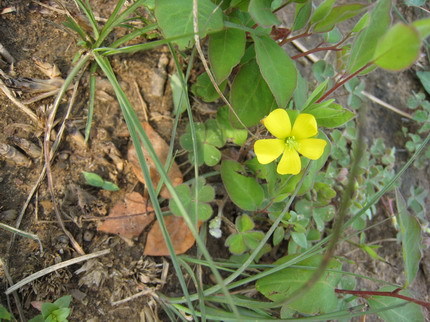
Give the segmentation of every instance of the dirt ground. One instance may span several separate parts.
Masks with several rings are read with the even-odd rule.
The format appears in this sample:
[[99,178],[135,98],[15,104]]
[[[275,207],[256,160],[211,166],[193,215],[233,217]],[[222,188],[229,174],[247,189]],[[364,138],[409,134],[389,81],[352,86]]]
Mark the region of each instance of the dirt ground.
[[[52,165],[55,193],[66,227],[87,254],[110,248],[110,254],[55,271],[21,288],[18,292],[26,319],[35,316],[38,312],[30,303],[34,301],[52,301],[65,294],[71,294],[73,298],[71,321],[140,321],[145,314],[155,316],[158,307],[154,299],[156,289],[174,296],[181,295],[169,259],[142,256],[142,237],[131,246],[117,236],[98,232],[97,227],[115,202],[124,197],[125,192],[144,191],[126,160],[130,138],[113,91],[107,81],[99,75],[93,127],[89,146],[83,143],[82,137],[87,111],[88,91],[88,75],[83,76],[66,128],[65,135]],[[0,68],[11,77],[48,78],[36,66],[35,60],[57,65],[64,79],[70,69],[75,54],[78,50],[76,37],[63,25],[65,15],[42,6],[36,1],[24,0],[16,2],[0,0],[0,11],[14,5],[18,11],[0,14],[0,42],[16,60],[12,68],[0,60]],[[44,166],[41,150],[44,135],[43,128],[33,122],[4,95],[0,93],[0,143],[15,146],[23,139],[34,144],[36,153],[32,156],[18,148],[19,155],[0,159],[0,222],[14,226],[27,197],[35,185]],[[16,282],[41,269],[77,256],[69,240],[57,223],[51,198],[45,178],[32,199],[24,215],[20,228],[38,235],[44,248],[41,254],[38,242],[17,236],[11,245],[11,233],[0,230],[0,258],[7,264],[12,280]],[[172,96],[166,75],[174,69],[165,47],[153,51],[112,58],[112,65],[122,85],[142,119],[147,115],[151,124],[165,140],[169,141],[172,124]],[[355,264],[348,268],[352,271],[387,281],[402,284],[401,247],[393,240],[397,233],[389,222],[371,229],[368,234],[369,241],[386,240],[378,252],[387,262],[373,261],[361,252],[350,249],[342,249]],[[422,90],[412,70],[395,74],[374,71],[366,80],[366,90],[383,100],[403,109],[411,92]],[[367,120],[367,141],[382,137],[387,145],[398,148],[398,169],[407,157],[403,147],[405,140],[401,133],[401,126],[411,126],[410,122],[380,106],[369,102]],[[426,250],[416,282],[412,286],[413,296],[429,302],[430,282],[430,250]],[[407,197],[410,186],[421,186],[430,191],[429,169],[420,170],[412,169],[403,177],[401,190]],[[120,192],[111,192],[86,186],[81,171],[95,172],[121,186]],[[115,1],[93,0],[96,16],[108,17]],[[43,120],[46,116],[45,107],[53,102],[51,97],[28,106]],[[12,297],[6,299],[4,292],[8,286],[4,272],[0,271],[0,302],[4,305],[14,301]],[[228,251],[220,240],[214,241],[217,257],[228,258]],[[375,289],[375,284],[363,282],[358,286],[362,289]],[[60,106],[59,116],[64,115],[68,107],[66,99]],[[381,211],[374,222],[380,221],[388,216],[380,204]],[[147,295],[121,302],[134,294],[147,291]],[[34,94],[23,92],[18,97],[22,100],[30,99]],[[60,9],[53,0],[40,3]],[[72,12],[77,12],[70,0],[67,6]],[[414,13],[404,9],[412,18]]]

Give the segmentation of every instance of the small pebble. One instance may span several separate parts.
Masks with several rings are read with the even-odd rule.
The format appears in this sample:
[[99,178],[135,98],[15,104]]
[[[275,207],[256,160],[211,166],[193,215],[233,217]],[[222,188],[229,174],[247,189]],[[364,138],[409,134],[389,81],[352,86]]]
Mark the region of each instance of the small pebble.
[[83,238],[85,242],[89,242],[93,239],[94,235],[94,232],[89,230],[86,230],[83,235]]
[[8,221],[12,221],[16,219],[18,214],[18,211],[14,209],[10,209],[5,211],[4,211],[0,214],[0,218],[3,220]]

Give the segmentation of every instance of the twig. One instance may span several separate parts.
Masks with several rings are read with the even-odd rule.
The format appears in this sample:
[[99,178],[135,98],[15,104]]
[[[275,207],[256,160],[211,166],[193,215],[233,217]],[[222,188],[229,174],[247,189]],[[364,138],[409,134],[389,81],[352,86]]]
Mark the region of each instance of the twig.
[[146,288],[142,291],[132,295],[126,298],[122,299],[118,301],[111,302],[111,305],[114,306],[122,304],[130,301],[144,295],[151,294],[152,297],[154,297],[158,298],[157,294],[156,294],[154,289],[149,288],[145,287]]
[[323,51],[339,51],[343,49],[341,48],[337,48],[337,45],[333,46],[325,47],[318,47],[296,55],[291,57],[291,59],[295,60],[301,57],[303,57],[311,54],[316,52]]
[[[411,115],[390,104],[385,102],[371,94],[365,91],[362,91],[361,94],[362,94],[369,99],[375,103],[380,105],[394,112],[407,118],[412,119]],[[293,42],[292,40],[293,45],[298,49],[303,52],[309,52],[309,50],[302,44],[298,41],[294,40]],[[320,60],[317,56],[312,53],[309,54],[305,56],[312,62],[315,63],[319,61]]]
[[372,101],[392,111],[409,119],[413,119],[412,115],[401,110],[383,101],[371,94],[365,91],[362,91],[361,94],[362,94]]
[[0,55],[2,55],[6,60],[9,64],[13,64],[15,63],[15,59],[13,57],[4,46],[0,43]]
[[[82,248],[77,242],[74,238],[72,234],[67,230],[64,224],[56,201],[53,182],[51,168],[51,161],[53,153],[51,155],[50,142],[50,135],[55,118],[56,113],[57,109],[54,104],[50,113],[47,120],[46,125],[44,143],[44,152],[46,168],[46,173],[48,184],[48,188],[50,192],[54,210],[59,224],[62,229],[67,236],[70,240],[74,249],[81,255],[85,254]],[[69,115],[72,107],[76,98],[77,91],[79,83],[78,79],[75,84],[73,92],[72,97],[69,103]],[[56,101],[60,102],[58,98],[62,96],[60,91],[59,95]],[[62,124],[64,124],[66,119],[64,119]],[[68,117],[68,115],[65,116]]]
[[402,288],[398,288],[390,292],[378,291],[371,291],[351,290],[335,289],[335,292],[341,294],[347,294],[356,295],[360,297],[367,298],[370,296],[381,296],[392,297],[402,299],[406,301],[415,303],[428,309],[430,309],[430,302],[423,301],[412,298],[413,297],[406,296],[399,294],[400,289]]
[[[13,295],[18,312],[21,321],[26,321],[22,308],[21,302],[19,297],[15,290],[12,295]],[[9,273],[7,265],[5,264],[1,258],[0,259],[0,267],[3,267],[4,274],[9,285],[13,285],[14,284],[12,279]]]
[[30,109],[13,96],[12,92],[10,90],[4,83],[1,78],[0,81],[0,88],[9,99],[20,109],[32,119],[36,124],[40,123],[38,118],[36,114]]
[[80,256],[48,267],[30,275],[7,289],[4,293],[7,295],[17,290],[27,284],[41,277],[57,270],[63,268],[94,258],[102,256],[110,253],[110,249],[104,249],[106,250],[99,251],[89,254]]

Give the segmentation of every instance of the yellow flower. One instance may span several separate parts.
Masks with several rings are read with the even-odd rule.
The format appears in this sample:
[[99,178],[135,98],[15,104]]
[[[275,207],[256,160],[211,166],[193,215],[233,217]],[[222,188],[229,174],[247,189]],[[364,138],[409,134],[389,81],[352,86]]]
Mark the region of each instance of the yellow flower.
[[311,138],[318,134],[316,118],[310,114],[299,114],[292,127],[287,111],[283,109],[275,109],[262,121],[267,129],[277,139],[267,139],[257,140],[254,145],[254,151],[260,164],[267,164],[275,160],[282,154],[281,160],[278,162],[277,171],[280,174],[298,174],[301,170],[301,162],[299,154],[313,160],[319,159],[322,155],[327,142],[323,139]]

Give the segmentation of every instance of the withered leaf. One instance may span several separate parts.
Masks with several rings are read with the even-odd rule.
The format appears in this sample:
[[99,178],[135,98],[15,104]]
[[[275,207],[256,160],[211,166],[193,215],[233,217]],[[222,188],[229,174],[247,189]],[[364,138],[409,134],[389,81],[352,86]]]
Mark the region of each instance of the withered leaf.
[[[175,254],[180,254],[184,253],[194,245],[195,239],[187,225],[182,217],[172,215],[164,217],[165,223],[175,251]],[[170,255],[162,234],[158,220],[156,221],[148,234],[144,250],[144,254],[150,256],[166,256]],[[199,220],[198,224],[199,228],[201,224]]]
[[147,225],[149,225],[154,219],[153,209],[148,205],[148,201],[143,196],[136,192],[133,192],[125,195],[124,201],[117,202],[111,210],[105,222],[98,227],[98,230],[103,232],[117,234],[122,237],[131,239],[140,235]]
[[[162,164],[165,164],[168,156],[169,146],[149,124],[148,122],[142,122],[142,126],[153,146],[156,153]],[[146,184],[137,156],[136,149],[132,143],[129,148],[127,157],[132,167],[133,172],[142,183]],[[160,176],[153,161],[149,156],[148,152],[142,145],[142,150],[149,168],[151,179],[154,187],[157,187],[160,177]],[[183,176],[177,164],[173,161],[168,172],[168,175],[174,187],[183,183]],[[160,193],[163,198],[169,199],[171,196],[166,186],[163,186]]]

